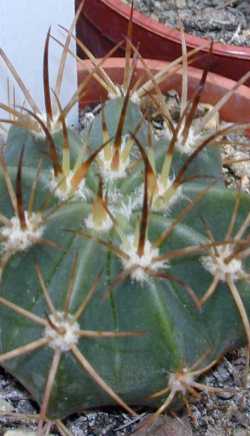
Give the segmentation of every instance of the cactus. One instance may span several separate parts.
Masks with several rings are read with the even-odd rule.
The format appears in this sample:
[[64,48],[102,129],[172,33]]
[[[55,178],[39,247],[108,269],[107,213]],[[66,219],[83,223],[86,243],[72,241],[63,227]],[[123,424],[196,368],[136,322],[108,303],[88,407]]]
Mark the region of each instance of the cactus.
[[[156,138],[136,99],[130,99],[135,62],[124,94],[105,102],[93,122],[81,135],[66,126],[66,111],[55,97],[58,114],[56,129],[52,128],[51,96],[48,81],[44,79],[47,112],[45,118],[32,108],[20,113],[16,110],[0,160],[0,241],[1,255],[0,312],[1,350],[0,363],[30,391],[35,401],[40,404],[39,431],[42,435],[44,422],[51,420],[56,422],[83,408],[117,404],[134,415],[133,407],[141,405],[160,406],[158,414],[165,410],[176,397],[204,388],[196,379],[214,365],[228,350],[250,342],[249,248],[250,198],[245,194],[224,189],[219,150],[219,139],[228,127],[201,138],[187,149],[182,147],[183,125],[172,126],[173,137]],[[188,130],[197,103],[196,98],[186,112],[186,125]],[[48,58],[48,37],[45,46],[45,66]]]

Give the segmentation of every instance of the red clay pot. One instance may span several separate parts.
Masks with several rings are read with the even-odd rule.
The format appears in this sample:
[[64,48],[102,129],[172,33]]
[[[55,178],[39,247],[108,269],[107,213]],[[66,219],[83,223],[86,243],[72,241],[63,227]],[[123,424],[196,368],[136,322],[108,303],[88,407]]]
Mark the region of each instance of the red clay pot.
[[[85,0],[84,7],[78,23],[77,33],[79,37],[91,50],[96,57],[101,57],[127,34],[127,29],[130,12],[130,7],[121,0]],[[133,23],[133,41],[136,45],[139,44],[140,53],[146,58],[171,61],[181,55],[181,36],[180,32],[171,27],[162,24],[134,10]],[[215,43],[212,55],[202,56],[192,64],[199,68],[207,67],[211,71],[232,79],[237,80],[250,70],[250,47],[239,47],[227,44]],[[205,44],[206,40],[189,34],[185,34],[186,42],[189,49],[197,47]],[[209,52],[205,49],[201,53],[206,54]],[[79,4],[80,0],[76,0],[76,5]],[[121,51],[116,54],[122,55]]]
[[[250,89],[242,84],[234,93],[231,97],[225,104],[220,111],[220,115],[222,119],[229,122],[242,123],[250,123]],[[229,90],[236,84],[233,80],[223,77],[213,73],[208,73],[206,83],[201,98],[201,102],[213,105]],[[105,100],[106,96],[106,92],[93,78],[89,83],[85,94],[80,103],[81,107]],[[110,58],[102,65],[112,80],[118,84],[122,83],[125,63],[124,58]],[[182,80],[182,72],[176,72],[168,77],[161,85],[162,92],[174,89],[181,93]],[[188,67],[188,92],[190,98],[197,87],[203,71],[193,67]],[[84,60],[78,63],[78,80],[80,84],[93,68],[92,63],[88,60]],[[146,62],[152,73],[156,73],[162,69],[166,62],[148,59]],[[135,79],[142,75],[145,75],[144,67],[138,62]],[[248,131],[246,136],[250,136],[250,131]]]

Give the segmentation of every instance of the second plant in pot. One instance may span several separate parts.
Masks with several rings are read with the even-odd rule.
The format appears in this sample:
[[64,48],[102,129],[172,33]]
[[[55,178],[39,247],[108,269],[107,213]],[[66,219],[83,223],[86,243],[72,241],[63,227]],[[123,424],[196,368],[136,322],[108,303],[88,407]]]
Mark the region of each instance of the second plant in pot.
[[[122,0],[86,0],[77,27],[77,32],[79,37],[90,49],[97,57],[103,56],[127,33],[127,28],[131,13],[131,8]],[[134,10],[133,15],[133,43],[140,46],[141,54],[146,58],[150,58],[167,61],[171,61],[181,54],[181,32],[173,27],[161,23]],[[202,47],[201,51],[202,55],[195,61],[194,66],[201,68],[208,67],[210,71],[232,79],[237,80],[250,70],[250,48],[234,46],[229,44],[215,43],[213,52],[208,58],[209,46],[210,42],[206,39],[185,33],[185,38],[189,49]],[[116,54],[121,55],[123,51],[119,50]],[[80,0],[76,3],[80,5]]]

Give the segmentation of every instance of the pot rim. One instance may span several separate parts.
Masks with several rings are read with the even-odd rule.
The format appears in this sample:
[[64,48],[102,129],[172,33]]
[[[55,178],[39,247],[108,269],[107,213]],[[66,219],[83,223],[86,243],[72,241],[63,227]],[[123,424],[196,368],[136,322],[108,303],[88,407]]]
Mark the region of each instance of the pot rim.
[[[249,116],[250,110],[250,88],[244,85],[240,85],[221,109],[220,114],[225,121],[236,122],[250,122]],[[205,86],[202,94],[201,101],[211,104],[215,104],[226,92],[235,86],[237,82],[233,80],[212,72],[208,72]],[[102,87],[93,79],[89,84],[86,94],[80,101],[81,107],[88,104],[97,103],[105,99],[106,93]],[[103,66],[107,72],[115,78],[116,83],[121,83],[125,64],[125,58],[114,57],[106,59]],[[162,89],[166,91],[172,89],[176,86],[180,91],[182,74],[181,69],[170,75],[161,85]],[[189,93],[192,93],[196,88],[202,75],[202,69],[190,66],[188,68],[188,77]],[[89,60],[82,60],[77,63],[78,82],[80,83],[85,76],[93,69],[93,63]],[[153,73],[155,73],[162,69],[163,66],[172,63],[165,61],[166,62],[153,59],[144,59],[147,64]],[[137,75],[145,71],[143,66],[138,60],[138,65],[136,69]]]
[[[133,23],[148,31],[153,32],[160,36],[168,39],[176,43],[180,43],[181,39],[181,32],[172,27],[167,24],[163,24],[147,16],[136,10],[133,11]],[[233,57],[250,60],[250,47],[240,46],[225,43],[214,42],[213,49],[213,53],[225,57]],[[130,15],[130,6],[126,4],[121,0],[101,0],[104,4],[114,11],[114,13],[118,14],[127,20]],[[204,52],[208,52],[210,44],[210,40],[205,38],[199,37],[186,32],[184,33],[187,46],[192,48],[203,45],[207,40],[208,47],[203,49]]]

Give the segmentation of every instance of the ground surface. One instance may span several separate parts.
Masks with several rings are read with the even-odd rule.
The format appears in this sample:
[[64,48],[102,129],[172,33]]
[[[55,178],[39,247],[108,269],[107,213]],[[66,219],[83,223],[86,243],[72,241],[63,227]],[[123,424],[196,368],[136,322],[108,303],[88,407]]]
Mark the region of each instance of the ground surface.
[[[177,419],[166,416],[158,421],[154,427],[149,432],[139,431],[133,435],[138,436],[250,436],[250,379],[247,383],[246,388],[242,388],[242,383],[245,373],[245,363],[244,350],[226,356],[219,366],[204,379],[205,384],[212,386],[239,389],[235,394],[225,392],[218,396],[209,396],[204,393],[199,400],[190,403],[192,418],[188,420],[186,413],[180,414]],[[136,430],[137,423],[127,415],[116,410],[109,410],[97,411],[93,410],[82,414],[72,416],[64,422],[66,426],[74,436],[129,436]],[[28,393],[1,369],[0,374],[0,408],[20,414],[31,414],[39,412]],[[28,431],[35,431],[36,427],[35,423],[22,421],[3,416],[0,420],[0,436],[4,435],[9,430],[23,430],[22,436],[28,436]],[[141,421],[148,416],[149,411],[144,411],[141,415]]]

